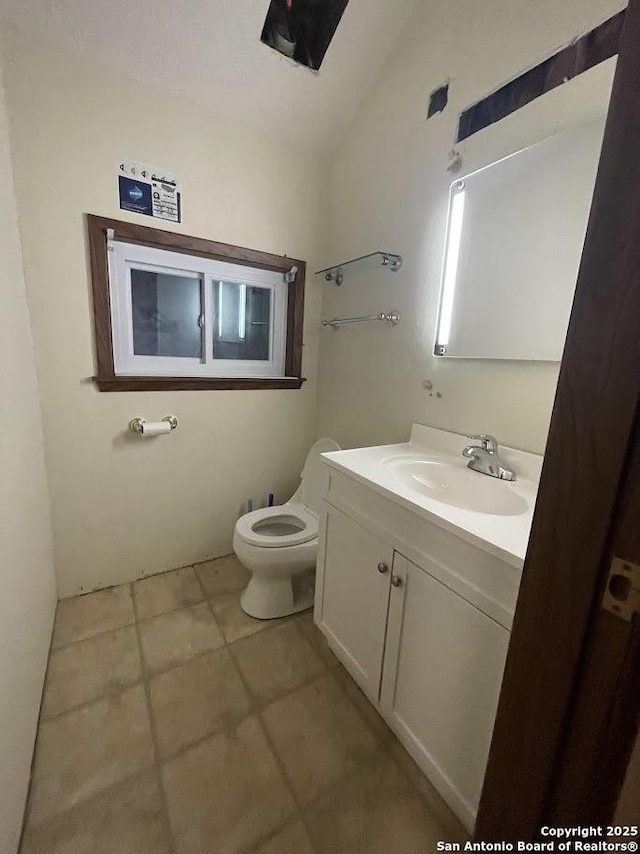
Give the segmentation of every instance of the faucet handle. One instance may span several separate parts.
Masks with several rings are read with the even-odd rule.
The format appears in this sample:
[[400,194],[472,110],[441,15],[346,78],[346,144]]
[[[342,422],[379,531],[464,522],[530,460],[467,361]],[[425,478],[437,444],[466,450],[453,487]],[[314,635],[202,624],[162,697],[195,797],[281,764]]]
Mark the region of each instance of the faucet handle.
[[469,436],[470,439],[480,442],[483,449],[489,452],[495,453],[498,449],[498,442],[495,437],[489,434],[478,434]]

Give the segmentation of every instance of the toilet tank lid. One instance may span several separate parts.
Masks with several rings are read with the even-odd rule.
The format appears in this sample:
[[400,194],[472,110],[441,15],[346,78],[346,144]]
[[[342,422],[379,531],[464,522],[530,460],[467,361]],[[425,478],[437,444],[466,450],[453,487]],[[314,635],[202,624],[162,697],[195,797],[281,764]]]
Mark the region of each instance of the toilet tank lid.
[[321,510],[321,503],[324,491],[324,485],[327,475],[327,470],[321,459],[321,454],[328,452],[341,450],[339,445],[333,440],[325,438],[317,441],[310,450],[307,456],[301,477],[301,483],[295,497],[319,514]]

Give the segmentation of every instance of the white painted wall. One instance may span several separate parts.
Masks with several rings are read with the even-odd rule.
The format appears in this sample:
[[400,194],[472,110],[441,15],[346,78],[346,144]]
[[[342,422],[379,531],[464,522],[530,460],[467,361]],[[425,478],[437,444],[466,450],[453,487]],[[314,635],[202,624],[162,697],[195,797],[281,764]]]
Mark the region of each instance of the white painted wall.
[[[317,433],[331,435],[346,447],[406,439],[412,421],[464,433],[491,432],[506,444],[542,453],[557,379],[557,364],[437,360],[432,357],[449,185],[453,177],[446,169],[460,111],[616,12],[624,5],[618,0],[578,0],[570,4],[500,0],[474,4],[461,0],[433,0],[420,4],[368,98],[336,153],[330,184],[330,247],[325,262],[341,261],[377,248],[403,254],[405,263],[397,275],[371,265],[348,273],[341,288],[324,285],[323,316],[375,313],[394,308],[404,316],[396,329],[367,324],[322,332]],[[466,173],[538,140],[563,124],[573,81],[470,139],[462,147]],[[429,92],[450,77],[449,103],[444,112],[425,121]],[[421,384],[429,377],[443,397],[430,396]]]
[[[170,169],[183,183],[183,223],[166,229],[305,259],[313,272],[318,260],[320,173],[318,161],[249,127],[227,123],[222,115],[115,73],[95,62],[75,59],[47,45],[8,32],[5,39],[7,92],[14,144],[14,164],[29,303],[31,309],[44,420],[59,591],[63,597],[230,552],[233,526],[245,497],[273,491],[280,500],[292,493],[314,434],[319,305],[320,291],[312,275],[307,278],[303,372],[309,381],[299,390],[130,393],[99,393],[89,379],[94,373],[93,328],[83,214],[87,212],[154,225],[149,218],[118,211],[114,168],[126,156]],[[180,418],[179,430],[155,440],[142,440],[127,429],[128,422],[136,415],[155,421],[170,413]]]
[[27,307],[10,156],[9,129],[5,106],[4,87],[0,76],[0,503],[0,702],[0,854],[13,854],[17,851],[30,772],[31,761],[56,599],[50,524],[41,421],[29,319]]

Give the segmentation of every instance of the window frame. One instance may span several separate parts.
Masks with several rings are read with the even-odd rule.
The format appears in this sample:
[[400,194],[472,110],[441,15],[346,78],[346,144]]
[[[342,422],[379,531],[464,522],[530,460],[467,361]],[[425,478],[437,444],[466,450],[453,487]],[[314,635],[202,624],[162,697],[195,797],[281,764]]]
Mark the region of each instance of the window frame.
[[[100,391],[135,391],[300,388],[304,380],[301,373],[305,275],[305,261],[139,225],[134,223],[86,214],[91,273],[96,344],[97,372],[93,379]],[[123,371],[114,354],[114,327],[112,311],[112,295],[109,271],[108,233],[112,230],[115,241],[204,259],[208,262],[223,262],[210,266],[223,270],[222,264],[256,269],[255,281],[268,281],[269,273],[292,274],[286,286],[286,298],[283,310],[285,322],[284,339],[284,376],[242,376],[243,366],[240,359],[236,368],[227,362],[228,376],[213,376],[188,370],[186,375],[170,372],[159,374],[146,369],[143,375]],[[229,267],[229,275],[222,280],[242,280],[238,272]],[[216,279],[207,274],[203,281],[203,293]],[[155,360],[166,357],[149,357]]]
[[[108,258],[115,375],[122,377],[131,376],[219,377],[282,378],[284,372],[286,329],[286,283],[282,273],[202,258],[158,248],[114,240]],[[183,357],[135,355],[133,345],[134,335],[131,290],[131,274],[133,270],[156,272],[198,280],[203,320],[201,338],[202,356]],[[269,360],[223,360],[214,358],[213,311],[212,293],[215,283],[220,281],[263,288],[271,293],[270,328],[271,334]]]

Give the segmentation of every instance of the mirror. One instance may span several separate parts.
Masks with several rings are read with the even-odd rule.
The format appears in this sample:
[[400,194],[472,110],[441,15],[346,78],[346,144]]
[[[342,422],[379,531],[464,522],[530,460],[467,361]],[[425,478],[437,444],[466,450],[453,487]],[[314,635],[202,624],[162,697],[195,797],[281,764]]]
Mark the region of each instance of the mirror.
[[451,186],[434,355],[461,358],[560,362],[562,354],[586,228],[604,130],[606,101],[601,110],[537,142],[456,180]]

